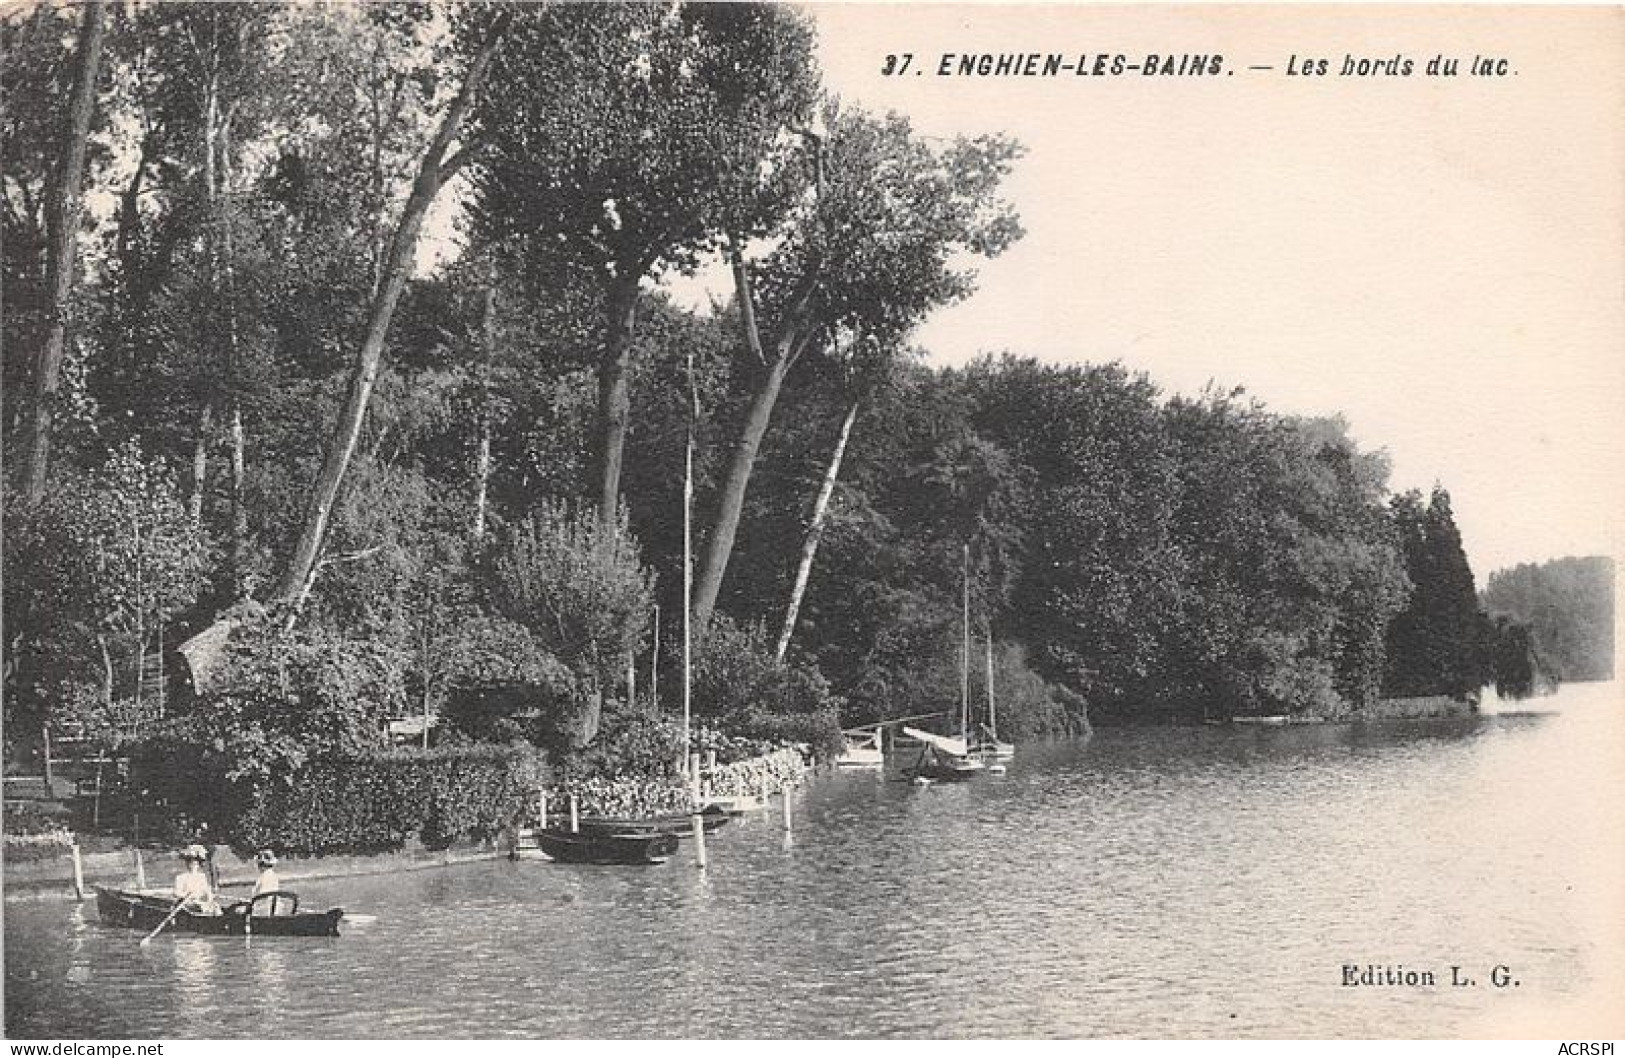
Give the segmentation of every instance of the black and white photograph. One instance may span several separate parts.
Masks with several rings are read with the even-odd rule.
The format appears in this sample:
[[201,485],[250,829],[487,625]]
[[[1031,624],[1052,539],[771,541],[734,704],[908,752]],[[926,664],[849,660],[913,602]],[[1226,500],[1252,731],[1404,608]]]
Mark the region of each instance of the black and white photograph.
[[37,0],[0,4],[0,439],[3,443],[3,1036],[75,1054],[163,1055],[166,1041],[553,1040],[1546,1040],[1595,1056],[1625,1031],[1625,695],[1616,679],[1615,565],[1625,544],[1625,29],[1619,6],[360,0]]

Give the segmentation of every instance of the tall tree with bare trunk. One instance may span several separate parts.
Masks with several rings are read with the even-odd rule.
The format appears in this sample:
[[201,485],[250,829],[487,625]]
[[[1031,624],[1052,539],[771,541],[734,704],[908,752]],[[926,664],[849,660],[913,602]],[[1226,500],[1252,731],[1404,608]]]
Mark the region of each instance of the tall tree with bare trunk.
[[45,335],[35,362],[31,412],[23,460],[21,492],[27,502],[36,502],[44,495],[48,469],[53,417],[66,345],[71,298],[74,287],[86,152],[95,106],[102,51],[104,6],[101,0],[89,0],[84,6],[76,58],[74,86],[62,142],[62,152],[49,193],[46,284],[49,301]]
[[832,344],[831,356],[836,358],[846,410],[837,432],[836,441],[812,506],[798,564],[775,649],[775,658],[782,661],[788,652],[824,529],[830,505],[853,429],[861,410],[881,387],[887,385],[908,352],[898,343],[877,340],[872,336],[838,336]]
[[424,218],[444,183],[464,165],[473,146],[466,144],[453,156],[449,152],[483,86],[512,15],[504,10],[483,30],[483,42],[470,64],[461,87],[424,154],[410,194],[393,235],[380,282],[369,309],[365,335],[358,350],[348,392],[308,504],[301,534],[278,588],[278,596],[292,601],[296,611],[311,588],[327,526],[346,470],[355,451],[378,372],[391,319],[411,268]]
[[737,535],[751,474],[787,374],[807,351],[828,349],[833,335],[845,331],[898,343],[932,310],[965,297],[974,289],[974,273],[959,264],[964,255],[994,256],[1022,234],[1013,210],[998,197],[999,186],[1020,149],[1012,140],[994,136],[957,139],[942,150],[928,146],[898,114],[877,118],[831,104],[822,122],[826,132],[809,132],[811,161],[800,168],[807,186],[800,205],[787,214],[763,260],[752,263],[740,232],[731,233],[729,247],[752,391],[718,495],[696,588],[694,623],[702,637],[716,606]]

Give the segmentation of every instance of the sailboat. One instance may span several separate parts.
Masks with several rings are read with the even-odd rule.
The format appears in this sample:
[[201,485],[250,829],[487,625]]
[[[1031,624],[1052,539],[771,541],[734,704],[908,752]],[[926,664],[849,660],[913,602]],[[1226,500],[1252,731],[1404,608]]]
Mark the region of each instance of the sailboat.
[[987,768],[986,762],[969,755],[969,748],[966,740],[941,736],[909,727],[902,727],[905,734],[924,743],[921,756],[914,766],[906,771],[914,778],[941,781],[962,781],[974,778],[984,773]]
[[901,728],[904,734],[924,744],[919,760],[907,773],[917,780],[962,781],[974,778],[986,772],[987,762],[971,755],[969,736],[969,569],[968,544],[964,550],[964,566],[962,604],[961,722],[959,738],[944,737],[907,726]]

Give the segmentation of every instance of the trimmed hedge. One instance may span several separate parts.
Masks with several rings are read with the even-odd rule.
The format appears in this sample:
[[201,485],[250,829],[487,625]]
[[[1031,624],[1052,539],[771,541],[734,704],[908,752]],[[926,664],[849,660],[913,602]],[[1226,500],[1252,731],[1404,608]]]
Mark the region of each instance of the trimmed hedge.
[[428,848],[445,848],[460,837],[481,840],[492,837],[520,814],[544,778],[536,751],[523,746],[471,746],[418,750],[392,750],[359,758],[314,760],[299,770],[291,781],[259,788],[233,831],[234,844],[244,851],[261,846],[302,855],[387,852],[399,850],[415,837]]
[[3,830],[6,837],[64,833],[68,832],[63,822],[70,813],[64,808],[51,803],[7,800],[3,805]]
[[739,760],[702,772],[702,787],[707,794],[721,797],[781,793],[800,782],[807,771],[808,763],[801,750],[793,747],[784,747],[751,759]]

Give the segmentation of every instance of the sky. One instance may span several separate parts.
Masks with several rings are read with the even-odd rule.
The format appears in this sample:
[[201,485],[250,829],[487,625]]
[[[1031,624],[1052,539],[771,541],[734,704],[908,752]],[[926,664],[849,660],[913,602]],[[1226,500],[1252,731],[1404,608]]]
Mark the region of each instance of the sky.
[[[827,84],[851,104],[906,113],[923,136],[1008,132],[1028,148],[1007,187],[1029,233],[1009,253],[983,266],[976,295],[931,317],[917,336],[934,363],[959,364],[983,351],[1007,351],[1057,363],[1121,361],[1173,393],[1239,386],[1277,412],[1345,416],[1361,446],[1389,452],[1395,489],[1446,486],[1480,587],[1491,570],[1571,554],[1620,554],[1625,498],[1625,124],[1625,15],[1612,8],[1287,8],[813,4]],[[944,53],[1079,54],[1223,54],[1225,72],[1215,77],[939,77]],[[1346,57],[1413,60],[1411,76],[1338,76]],[[1466,69],[1478,55],[1509,60],[1505,76],[1473,77]],[[1456,77],[1426,76],[1435,55],[1461,60]],[[887,54],[914,56],[901,76],[882,74]],[[1314,58],[1329,59],[1327,77],[1294,72]]]

